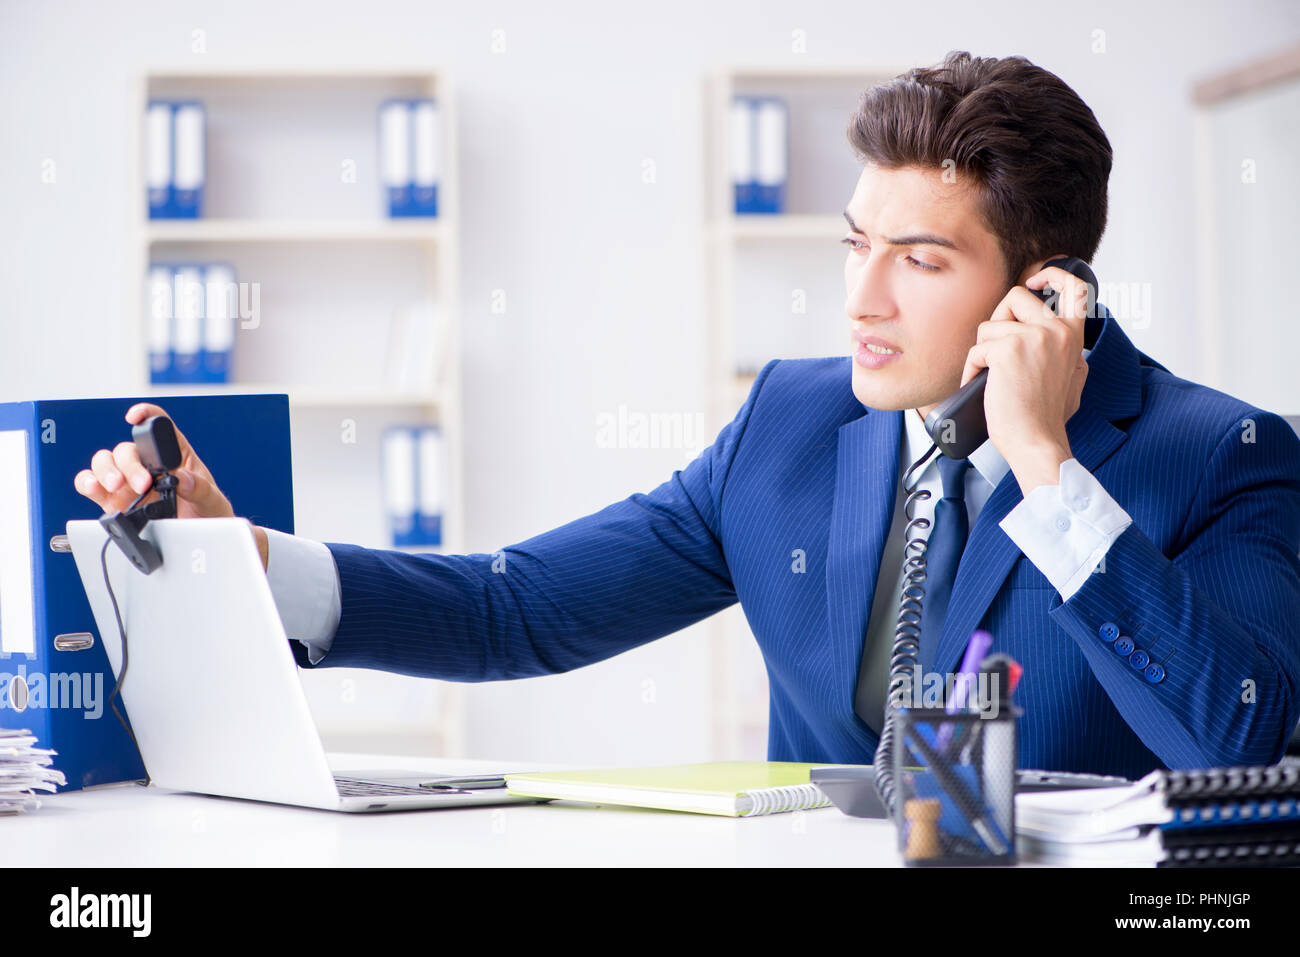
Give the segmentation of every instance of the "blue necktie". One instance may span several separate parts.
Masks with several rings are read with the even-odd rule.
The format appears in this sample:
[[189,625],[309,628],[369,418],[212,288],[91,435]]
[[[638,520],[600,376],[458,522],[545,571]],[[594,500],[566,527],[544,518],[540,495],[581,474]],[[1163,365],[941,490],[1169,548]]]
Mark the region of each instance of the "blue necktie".
[[926,552],[925,593],[922,604],[921,633],[918,656],[923,675],[933,667],[951,593],[968,534],[968,517],[964,498],[966,470],[972,465],[968,459],[953,460],[941,455],[938,459],[943,495],[936,504],[933,523]]

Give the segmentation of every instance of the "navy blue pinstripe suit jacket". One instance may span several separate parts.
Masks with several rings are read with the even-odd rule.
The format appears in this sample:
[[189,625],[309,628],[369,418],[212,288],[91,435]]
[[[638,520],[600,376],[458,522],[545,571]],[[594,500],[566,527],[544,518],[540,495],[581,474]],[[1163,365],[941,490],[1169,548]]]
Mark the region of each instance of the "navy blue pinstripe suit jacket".
[[[763,368],[742,408],[709,448],[660,486],[502,550],[505,571],[493,572],[494,555],[417,555],[327,542],[338,567],[343,611],[331,649],[319,665],[365,667],[460,681],[511,679],[577,669],[678,630],[739,601],[766,660],[770,687],[769,760],[871,764],[878,737],[854,712],[854,692],[882,549],[894,507],[903,412],[866,409],[853,395],[849,357],[771,361]],[[1300,440],[1281,417],[1180,378],[1138,351],[1106,310],[1089,322],[1090,368],[1079,409],[1066,425],[1072,451],[1133,519],[1099,567],[1067,603],[997,525],[1023,496],[1009,471],[987,501],[969,534],[935,661],[936,671],[955,671],[970,631],[983,626],[1025,669],[1018,689],[1020,766],[1138,776],[1157,768],[1276,762],[1300,710]],[[1166,670],[1154,684],[1101,634],[1109,622]],[[310,667],[302,644],[290,642],[299,665]],[[805,554],[805,572],[795,573],[795,549]]]

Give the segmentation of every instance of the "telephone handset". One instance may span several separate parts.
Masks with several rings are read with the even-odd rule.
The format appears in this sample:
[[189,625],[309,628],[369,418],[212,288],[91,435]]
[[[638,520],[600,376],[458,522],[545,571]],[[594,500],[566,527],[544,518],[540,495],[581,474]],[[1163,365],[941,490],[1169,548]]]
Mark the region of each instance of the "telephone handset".
[[[942,454],[952,459],[964,459],[987,440],[988,434],[985,420],[984,397],[988,368],[982,370],[960,389],[933,409],[925,421],[925,427]],[[1089,309],[1096,300],[1097,280],[1089,265],[1076,257],[1063,257],[1046,262],[1044,267],[1053,266],[1062,268],[1089,284]],[[1057,295],[1049,285],[1040,290],[1029,290],[1045,302]]]
[[[918,532],[930,526],[930,519],[914,514],[917,502],[931,498],[930,490],[912,485],[912,475],[924,469],[936,450],[952,459],[964,459],[988,439],[983,398],[988,369],[982,370],[964,386],[940,404],[926,417],[925,426],[935,445],[907,469],[901,481],[907,498],[904,508],[906,518],[902,589],[898,619],[890,659],[886,712],[873,762],[873,774],[884,815],[895,819],[898,811],[894,764],[896,718],[895,695],[906,701],[919,657],[922,610],[926,589],[926,551],[929,539]],[[1088,315],[1092,315],[1098,286],[1091,268],[1079,258],[1065,257],[1049,261],[1044,265],[1061,267],[1089,284]],[[1030,290],[1055,309],[1055,292],[1049,285],[1041,291]]]

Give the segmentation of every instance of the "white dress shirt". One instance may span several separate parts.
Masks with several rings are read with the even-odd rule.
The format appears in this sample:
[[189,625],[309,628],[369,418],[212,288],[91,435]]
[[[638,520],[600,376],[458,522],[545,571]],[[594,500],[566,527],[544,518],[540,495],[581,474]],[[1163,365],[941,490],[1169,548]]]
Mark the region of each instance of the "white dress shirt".
[[[1078,590],[1132,519],[1076,459],[1071,458],[1060,465],[1057,485],[1042,485],[1034,489],[998,523],[1004,532],[1055,587],[1064,603]],[[902,479],[910,465],[923,456],[933,443],[917,410],[905,411],[898,488],[891,528],[884,547],[868,626],[866,652],[861,663],[854,710],[879,717],[866,722],[878,733],[883,719],[888,683],[888,671],[901,600],[906,519]],[[1010,467],[990,439],[969,455],[972,466],[965,474],[965,502],[971,529],[989,497]],[[937,452],[913,480],[931,493],[929,499],[917,502],[912,515],[933,522],[934,506],[942,494]],[[931,528],[917,529],[915,534],[927,539]]]
[[267,574],[270,588],[287,636],[300,641],[307,648],[309,661],[315,666],[329,650],[341,616],[341,586],[333,556],[324,544],[267,528],[268,554]]
[[[1001,528],[1046,577],[1066,601],[1079,588],[1132,519],[1073,457],[1060,465],[1059,485],[1034,488],[999,524]],[[341,616],[341,585],[331,552],[321,543],[268,528],[268,581],[288,638],[299,640],[307,648],[309,660],[314,666],[328,653]],[[883,716],[889,663],[902,588],[904,501],[900,483],[891,529],[883,551],[868,629],[869,648],[858,693],[871,714]],[[965,498],[970,526],[1009,467],[990,439],[969,455],[973,467],[966,472]],[[907,410],[901,442],[901,474],[930,448],[931,440],[917,411]],[[916,478],[920,487],[931,489],[930,499],[919,503],[914,515],[933,519],[934,504],[942,494],[936,454]]]

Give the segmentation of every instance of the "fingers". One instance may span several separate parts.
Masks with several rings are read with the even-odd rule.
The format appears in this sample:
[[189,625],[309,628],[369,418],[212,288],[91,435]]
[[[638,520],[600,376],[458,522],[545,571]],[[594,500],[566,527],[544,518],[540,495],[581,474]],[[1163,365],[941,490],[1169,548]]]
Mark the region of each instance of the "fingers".
[[[138,425],[152,416],[164,416],[170,419],[172,418],[159,406],[153,403],[143,402],[134,405],[127,410],[125,420],[133,425]],[[172,423],[177,439],[179,447],[183,457],[193,454],[193,449],[173,419]]]
[[153,485],[153,477],[143,465],[139,456],[138,450],[133,441],[123,441],[114,447],[112,454],[115,466],[124,478],[127,484],[138,494],[146,491]]
[[81,494],[91,499],[107,511],[111,510],[107,506],[110,495],[101,485],[90,469],[83,469],[77,473],[74,479],[74,487]]
[[[122,447],[132,443],[122,443],[112,451],[101,449],[92,457],[90,468],[79,471],[74,478],[74,486],[78,492],[94,501],[106,512],[121,511],[130,506],[152,483],[152,478],[136,458],[133,464],[129,455]],[[138,486],[140,473],[144,476],[145,483],[142,489]],[[137,482],[137,488],[131,485],[132,478]]]
[[[119,442],[112,450],[101,449],[93,455],[88,469],[81,470],[74,476],[73,485],[78,492],[94,501],[107,512],[123,511],[148,495],[155,479],[142,462],[134,441]],[[191,513],[198,517],[233,516],[232,507],[182,433],[177,428],[175,432],[182,455],[182,465],[173,471],[177,479],[177,496],[189,504]],[[141,402],[130,407],[125,414],[126,421],[137,426],[151,416],[168,416],[165,410],[153,403]]]
[[1011,320],[1033,325],[1059,325],[1060,321],[1050,307],[1024,286],[1016,286],[1011,288],[999,303],[988,321],[993,322]]
[[1089,284],[1073,274],[1059,267],[1049,267],[1038,272],[1026,280],[1026,286],[1032,290],[1042,290],[1050,287],[1055,294],[1055,311],[1052,315],[1082,332],[1084,322],[1089,313],[1091,304],[1095,301],[1096,290],[1090,289]]
[[147,418],[157,415],[162,415],[166,416],[167,414],[161,407],[151,403],[143,402],[131,406],[127,411],[125,417],[127,421],[133,425],[138,424]]
[[978,343],[968,351],[960,385],[964,386],[983,369],[988,367],[987,345]]
[[[1012,287],[999,303],[990,318],[977,327],[977,344],[1013,336],[1048,337],[1060,348],[1080,352],[1083,346],[1083,328],[1086,317],[1087,284],[1056,266],[1037,274],[1028,281],[1040,286],[1045,285],[1044,277],[1054,272],[1066,276],[1083,299],[1058,298],[1058,305],[1063,311],[1063,316],[1057,316],[1050,305],[1040,299],[1025,286]],[[1062,279],[1053,278],[1051,282],[1066,285]]]
[[195,472],[182,468],[175,471],[178,482],[177,495],[182,499],[192,504],[196,515],[203,517],[234,516],[233,509],[229,501],[206,472]]
[[108,492],[112,493],[121,489],[125,481],[123,476],[116,465],[113,453],[106,449],[100,449],[92,456],[91,465],[91,470],[101,486]]
[[1034,323],[1011,321],[998,321],[993,318],[980,324],[977,328],[977,343],[989,342],[1011,336],[1042,336],[1052,333],[1052,327]]

